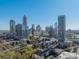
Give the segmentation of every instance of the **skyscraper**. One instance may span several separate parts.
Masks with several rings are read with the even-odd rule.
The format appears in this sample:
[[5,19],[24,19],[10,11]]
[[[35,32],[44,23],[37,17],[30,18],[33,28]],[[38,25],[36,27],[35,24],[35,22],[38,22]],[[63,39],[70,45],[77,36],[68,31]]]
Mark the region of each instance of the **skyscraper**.
[[16,31],[15,27],[16,25],[14,20],[10,20],[10,33],[13,37],[14,35],[15,37]]
[[46,32],[48,32],[48,36],[51,38],[54,37],[54,32],[53,25],[52,25],[48,27],[46,27]]
[[37,36],[41,36],[42,32],[41,26],[39,24],[38,26],[37,24],[35,33]]
[[36,28],[37,31],[40,31],[41,30],[41,26],[39,25],[37,25]]
[[24,14],[23,19],[23,25],[26,26],[27,26],[27,18]]
[[16,36],[22,36],[22,24],[17,24],[16,27]]
[[31,32],[34,37],[35,33],[35,26],[36,25],[32,24],[31,31]]
[[57,21],[54,25],[54,37],[57,38],[58,36],[58,25]]
[[50,38],[54,37],[54,32],[53,25],[49,27],[49,31],[48,34],[49,32],[49,36]]
[[62,15],[58,16],[58,38],[60,42],[64,42],[65,38],[65,28],[66,30],[65,21],[65,15]]
[[23,25],[22,27],[23,35],[26,39],[28,35],[28,29],[27,22],[27,18],[24,14],[23,19]]

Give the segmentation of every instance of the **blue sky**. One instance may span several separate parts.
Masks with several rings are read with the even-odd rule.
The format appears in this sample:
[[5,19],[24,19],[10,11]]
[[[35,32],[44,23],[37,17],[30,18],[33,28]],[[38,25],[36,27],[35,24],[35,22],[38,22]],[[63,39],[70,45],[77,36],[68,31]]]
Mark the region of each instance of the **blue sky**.
[[16,25],[18,23],[22,23],[22,18],[24,14],[27,16],[28,20],[28,25],[30,28],[31,24],[39,25],[37,24],[39,24],[44,28],[45,26],[54,25],[55,22],[57,21],[58,15],[66,15],[66,25],[68,30],[69,28],[72,29],[78,30],[79,28],[79,0],[0,0],[0,30],[4,29],[3,30],[7,29],[5,30],[9,29],[9,23],[10,19],[14,19],[16,21]]

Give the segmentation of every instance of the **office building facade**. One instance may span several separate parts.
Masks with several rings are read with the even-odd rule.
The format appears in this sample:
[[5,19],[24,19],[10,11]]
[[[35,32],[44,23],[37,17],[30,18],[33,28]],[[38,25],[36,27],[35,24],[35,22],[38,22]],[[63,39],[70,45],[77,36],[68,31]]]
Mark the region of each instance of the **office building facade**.
[[65,15],[62,15],[58,16],[58,38],[60,42],[64,42],[65,40],[65,31],[66,27],[65,22]]
[[26,39],[28,36],[28,29],[27,22],[27,18],[24,14],[23,19],[23,23],[22,30],[22,34]]
[[10,20],[10,34],[13,36],[15,36],[16,32],[16,27],[15,29],[16,25],[14,20]]
[[17,24],[16,27],[16,36],[22,36],[22,24]]

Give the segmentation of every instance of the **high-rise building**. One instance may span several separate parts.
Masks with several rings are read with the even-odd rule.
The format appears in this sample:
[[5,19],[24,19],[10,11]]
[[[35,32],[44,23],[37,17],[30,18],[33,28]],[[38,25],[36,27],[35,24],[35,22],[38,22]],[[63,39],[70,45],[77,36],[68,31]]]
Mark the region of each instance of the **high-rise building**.
[[39,25],[37,25],[36,28],[37,31],[40,31],[41,30],[41,26]]
[[53,36],[54,38],[54,31],[53,26],[48,26],[50,27],[46,27],[46,31],[48,32],[48,36],[52,38]]
[[49,27],[49,31],[48,34],[49,32],[49,37],[54,37],[54,31],[53,26],[51,26]]
[[27,22],[27,18],[24,14],[23,19],[23,26],[22,27],[23,35],[26,39],[28,36],[28,29]]
[[23,19],[23,25],[26,26],[27,26],[27,18],[24,14]]
[[39,25],[37,25],[36,28],[35,35],[40,36],[41,36],[42,32],[41,26]]
[[57,38],[58,36],[58,25],[57,21],[54,25],[54,37]]
[[65,28],[66,30],[65,21],[65,15],[62,15],[58,16],[58,38],[60,42],[64,42],[65,40]]
[[22,24],[17,24],[16,27],[16,36],[22,36]]
[[14,35],[15,37],[16,31],[15,27],[16,25],[14,20],[10,20],[10,33],[13,37]]
[[34,37],[35,33],[35,26],[36,25],[32,24],[31,31],[31,32]]

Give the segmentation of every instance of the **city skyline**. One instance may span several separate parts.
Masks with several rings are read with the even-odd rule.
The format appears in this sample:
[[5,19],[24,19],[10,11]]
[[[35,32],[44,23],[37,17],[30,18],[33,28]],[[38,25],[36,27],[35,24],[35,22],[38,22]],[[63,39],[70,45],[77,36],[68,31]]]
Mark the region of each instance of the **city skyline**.
[[31,27],[31,24],[39,25],[40,23],[40,27],[41,25],[43,29],[45,27],[53,24],[53,26],[55,22],[57,22],[59,14],[60,15],[65,15],[66,17],[66,25],[67,29],[72,29],[79,30],[78,25],[79,27],[78,20],[79,22],[78,18],[79,19],[78,15],[79,15],[78,9],[79,11],[78,5],[79,5],[78,1],[79,2],[78,0],[74,1],[76,0],[59,0],[61,1],[55,0],[37,0],[39,1],[35,0],[0,0],[0,30],[9,30],[9,22],[11,19],[15,20],[16,24],[17,24],[21,23],[22,25],[22,21],[23,15],[26,15],[27,17],[28,26]]

